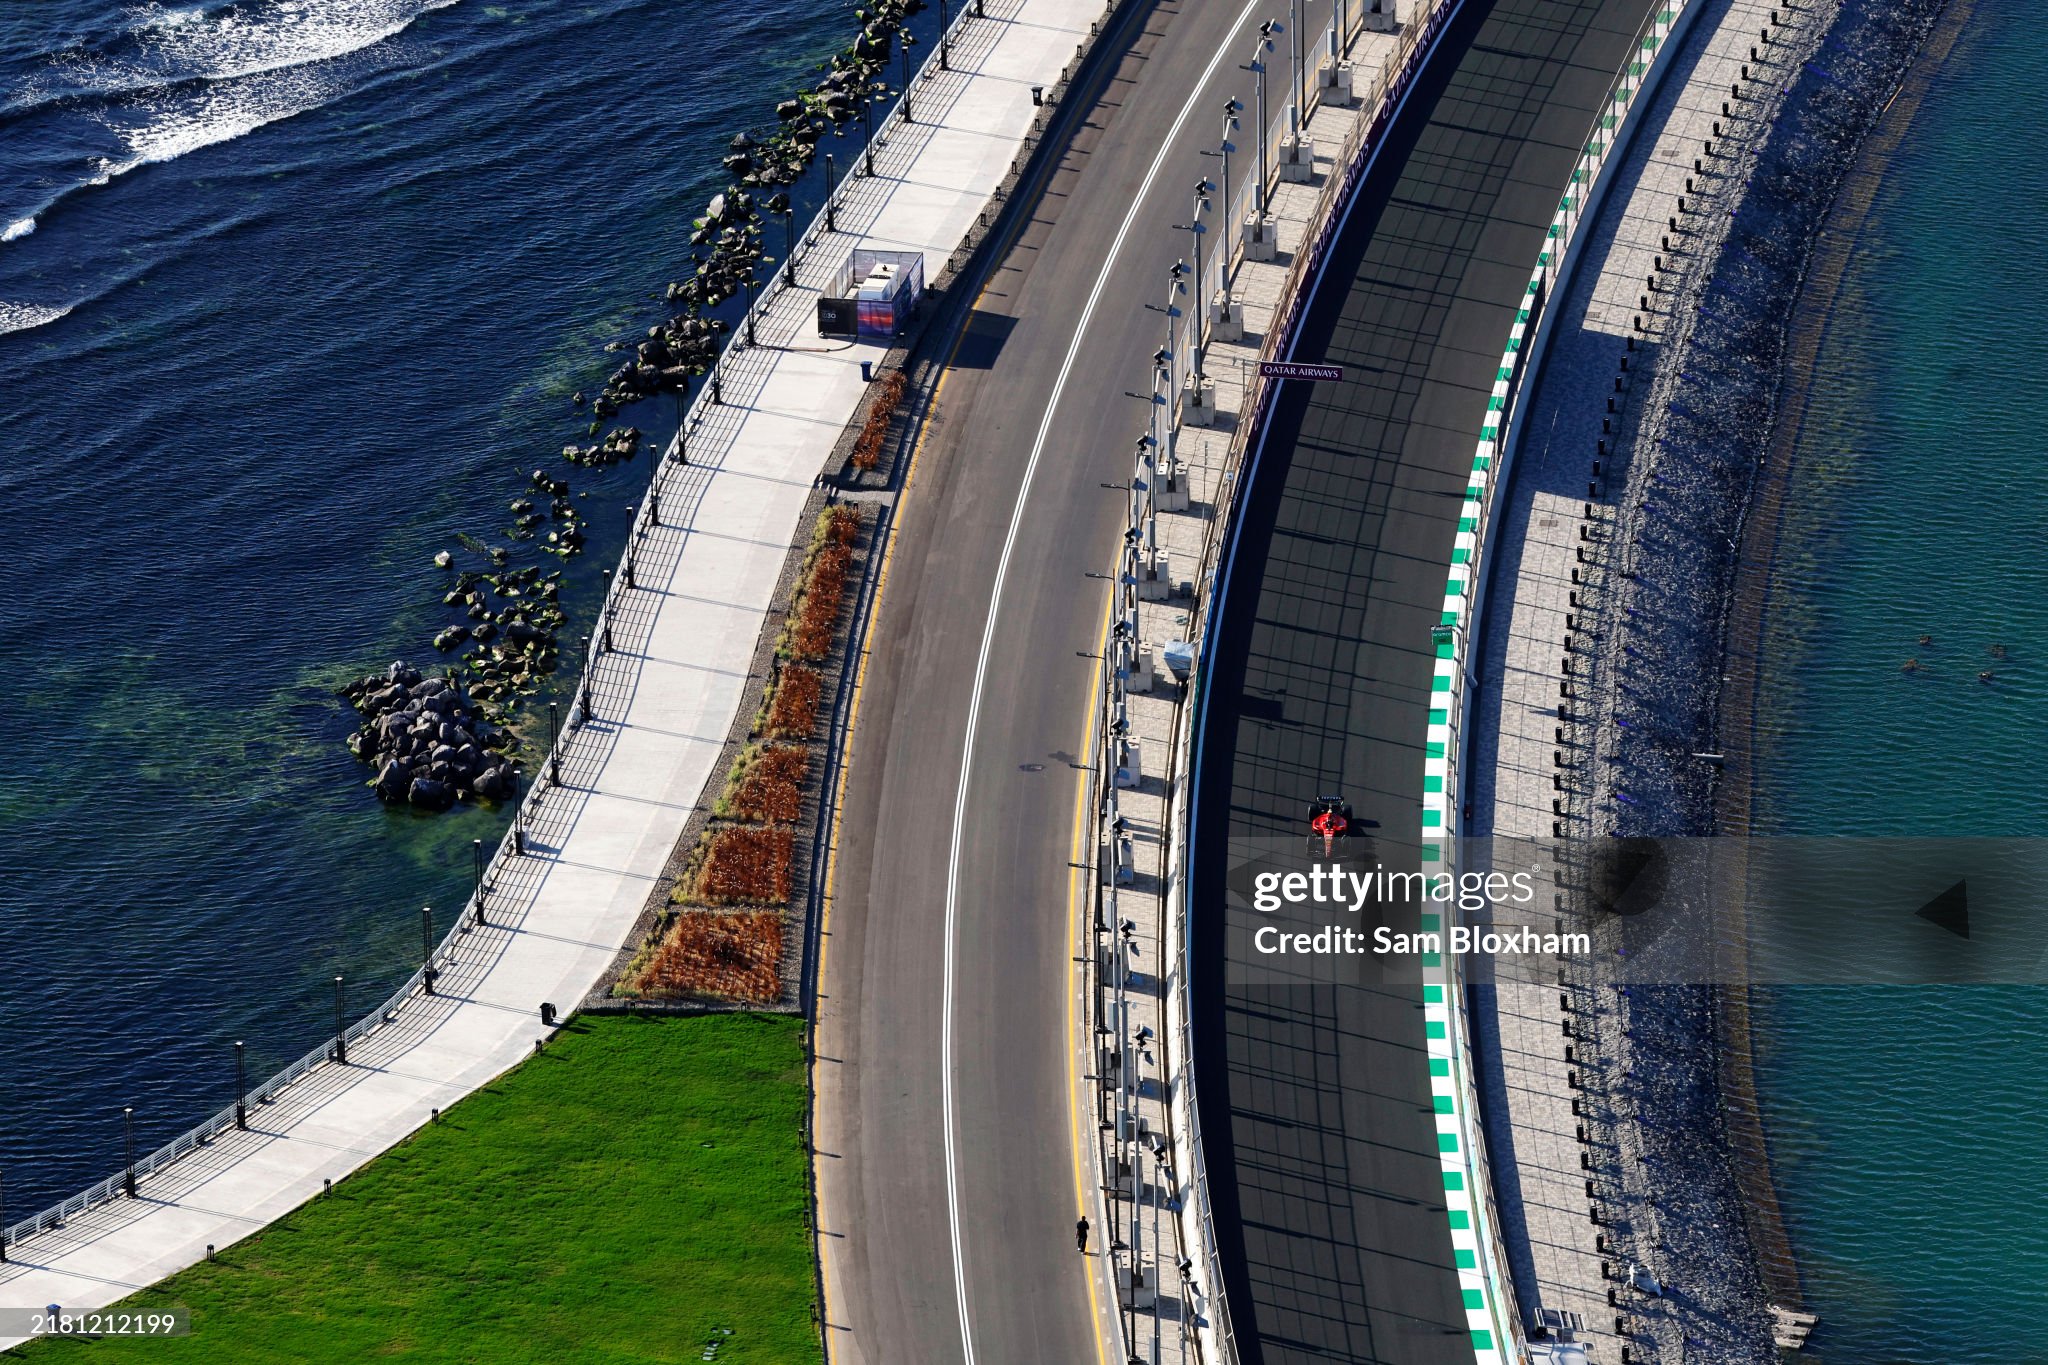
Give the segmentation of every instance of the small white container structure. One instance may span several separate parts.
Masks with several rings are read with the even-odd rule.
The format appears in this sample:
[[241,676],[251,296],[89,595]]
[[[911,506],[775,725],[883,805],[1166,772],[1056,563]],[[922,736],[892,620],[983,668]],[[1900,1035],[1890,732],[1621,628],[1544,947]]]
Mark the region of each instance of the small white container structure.
[[820,336],[891,340],[905,330],[925,290],[923,253],[856,248],[826,287],[817,304]]

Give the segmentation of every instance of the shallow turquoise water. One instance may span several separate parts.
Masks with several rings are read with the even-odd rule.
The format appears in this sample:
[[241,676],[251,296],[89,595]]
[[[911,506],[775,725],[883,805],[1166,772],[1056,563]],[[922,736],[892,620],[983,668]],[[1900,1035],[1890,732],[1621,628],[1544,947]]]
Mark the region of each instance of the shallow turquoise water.
[[[2045,445],[2034,416],[2048,392],[2037,348],[2048,305],[2048,220],[2039,213],[2038,188],[2047,184],[2048,48],[2018,39],[2039,15],[2021,0],[1979,0],[1957,48],[1898,148],[1845,277],[1811,386],[1812,406],[1792,481],[1782,560],[1767,626],[1758,756],[1759,830],[1779,834],[2039,835],[2048,830],[2048,711],[2048,501],[2033,487]],[[1821,1328],[1815,1354],[1828,1362],[2048,1361],[2048,1032],[2048,989],[1930,988],[1781,988],[1759,1002],[1759,1079],[1790,1233]]]

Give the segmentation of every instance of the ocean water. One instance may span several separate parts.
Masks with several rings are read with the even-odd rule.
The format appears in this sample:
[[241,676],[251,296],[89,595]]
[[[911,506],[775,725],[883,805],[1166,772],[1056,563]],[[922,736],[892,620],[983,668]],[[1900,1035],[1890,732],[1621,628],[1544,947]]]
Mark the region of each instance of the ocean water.
[[[417,965],[420,905],[432,902],[445,924],[468,890],[471,839],[497,843],[510,812],[473,809],[437,818],[381,809],[339,741],[352,726],[334,687],[397,656],[429,663],[441,588],[429,560],[463,531],[498,540],[529,469],[543,465],[588,492],[593,542],[565,599],[587,622],[599,565],[615,559],[645,462],[597,474],[569,470],[559,448],[581,434],[567,395],[601,386],[605,343],[652,321],[650,297],[681,272],[692,215],[723,181],[716,159],[736,129],[772,122],[772,107],[854,28],[844,0],[763,0],[727,7],[648,0],[249,0],[180,4],[39,0],[0,6],[0,490],[9,551],[0,622],[0,1157],[9,1217],[22,1216],[117,1169],[127,1104],[144,1151],[233,1099],[232,1040],[247,1040],[253,1079],[316,1045],[330,1027],[337,972],[353,1018],[379,1001]],[[662,435],[659,412],[626,417]]]
[[[2025,0],[1975,0],[1963,34],[1891,161],[1844,279],[1811,385],[1811,411],[1789,490],[1783,558],[1767,624],[1757,772],[1758,832],[1809,835],[2048,835],[2048,502],[2032,487],[2045,450],[2035,414],[2048,394],[2039,352],[2039,319],[2048,315],[2048,221],[2038,211],[2048,160],[2048,50],[2020,38],[2039,18]],[[2048,1361],[2048,990],[2015,987],[1781,988],[1758,1000],[1759,1085],[1790,1235],[1820,1327],[1811,1356],[1835,1364]]]

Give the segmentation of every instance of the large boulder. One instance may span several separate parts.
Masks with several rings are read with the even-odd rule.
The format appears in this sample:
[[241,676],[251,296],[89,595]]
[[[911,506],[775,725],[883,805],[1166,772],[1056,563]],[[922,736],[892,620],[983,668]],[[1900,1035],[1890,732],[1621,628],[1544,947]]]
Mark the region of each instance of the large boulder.
[[406,800],[412,779],[410,766],[403,759],[392,759],[385,762],[374,780],[374,787],[379,797],[384,800],[394,802]]
[[478,796],[488,800],[497,801],[506,799],[516,792],[516,782],[509,765],[498,764],[485,769],[473,782],[472,787]]
[[421,777],[413,780],[408,790],[407,799],[413,806],[433,811],[445,811],[454,804],[455,794],[452,788],[445,783],[430,777]]

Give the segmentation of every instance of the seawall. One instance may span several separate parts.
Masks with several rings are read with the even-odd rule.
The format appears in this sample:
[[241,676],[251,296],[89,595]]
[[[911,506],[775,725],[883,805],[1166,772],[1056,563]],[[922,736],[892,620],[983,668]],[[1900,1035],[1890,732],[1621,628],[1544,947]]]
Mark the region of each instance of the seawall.
[[[1847,248],[1835,234],[1859,216],[1890,145],[1870,136],[1943,9],[1942,0],[1846,0],[1800,72],[1742,174],[1703,196],[1702,210],[1726,223],[1696,272],[1675,276],[1669,314],[1677,323],[1644,377],[1648,392],[1619,425],[1623,486],[1607,551],[1606,624],[1592,687],[1594,781],[1585,810],[1590,833],[1620,835],[1746,833],[1752,766],[1746,741],[1775,515],[1810,367]],[[1634,988],[1626,997],[1627,1028],[1657,1041],[1657,1065],[1639,1067],[1637,1117],[1650,1119],[1643,1143],[1664,1184],[1694,1186],[1711,1176],[1698,1168],[1702,1136],[1724,1149],[1751,1255],[1768,1301],[1798,1307],[1800,1280],[1778,1209],[1764,1126],[1753,1091],[1747,993],[1739,986]],[[1694,1216],[1690,1260],[1712,1260],[1707,1217]],[[1724,941],[1740,954],[1742,906],[1732,897]],[[1725,771],[1698,756],[1726,752]]]

